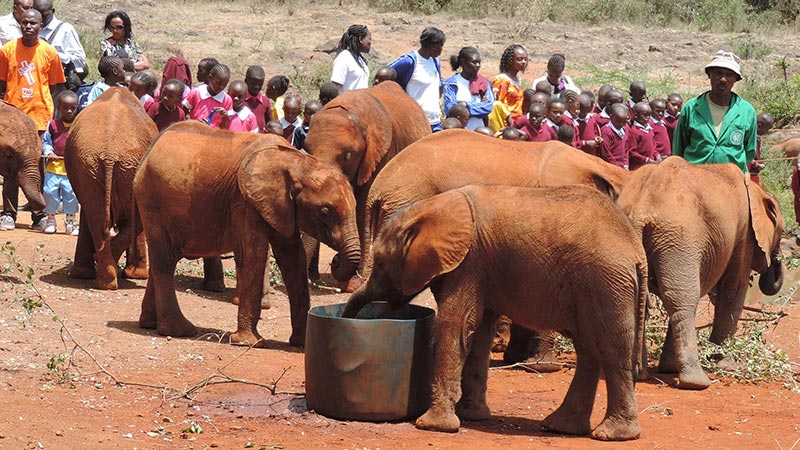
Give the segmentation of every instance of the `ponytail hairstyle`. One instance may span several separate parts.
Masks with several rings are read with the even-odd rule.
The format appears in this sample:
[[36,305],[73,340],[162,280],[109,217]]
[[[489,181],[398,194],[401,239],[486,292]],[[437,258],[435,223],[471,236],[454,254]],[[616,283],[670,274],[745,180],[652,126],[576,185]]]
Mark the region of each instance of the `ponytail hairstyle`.
[[458,55],[450,55],[450,64],[453,71],[456,71],[463,66],[462,60],[469,58],[476,58],[480,57],[479,51],[475,47],[468,46],[460,48]]
[[349,51],[357,63],[366,65],[367,62],[360,50],[360,43],[359,41],[367,35],[369,31],[366,25],[355,24],[350,26],[342,36],[337,47],[337,54],[342,51]]

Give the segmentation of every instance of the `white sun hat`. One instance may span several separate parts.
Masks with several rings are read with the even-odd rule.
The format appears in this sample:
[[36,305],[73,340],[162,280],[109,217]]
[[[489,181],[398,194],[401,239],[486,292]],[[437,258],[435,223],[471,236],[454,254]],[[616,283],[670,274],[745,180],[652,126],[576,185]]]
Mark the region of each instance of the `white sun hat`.
[[724,68],[733,71],[738,77],[737,81],[742,79],[740,67],[740,58],[732,52],[719,50],[714,56],[709,64],[705,65],[705,71],[707,74],[710,68]]

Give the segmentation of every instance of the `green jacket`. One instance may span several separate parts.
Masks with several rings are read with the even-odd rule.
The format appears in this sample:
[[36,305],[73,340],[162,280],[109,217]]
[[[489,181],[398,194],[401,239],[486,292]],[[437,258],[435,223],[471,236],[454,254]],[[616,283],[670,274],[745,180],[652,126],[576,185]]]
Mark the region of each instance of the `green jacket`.
[[752,105],[733,93],[730,106],[723,119],[720,135],[717,136],[708,104],[708,91],[689,100],[683,108],[673,135],[672,146],[673,155],[681,156],[689,162],[695,164],[733,163],[739,166],[743,172],[747,172],[747,165],[755,158],[757,127],[756,113]]

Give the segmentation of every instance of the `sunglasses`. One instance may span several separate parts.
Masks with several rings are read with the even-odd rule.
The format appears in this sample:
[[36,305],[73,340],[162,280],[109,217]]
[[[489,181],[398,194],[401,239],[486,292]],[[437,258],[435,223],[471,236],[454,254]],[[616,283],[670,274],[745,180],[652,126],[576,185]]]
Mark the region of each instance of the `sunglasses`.
[[124,30],[125,28],[124,26],[118,25],[111,25],[110,27],[109,25],[109,30],[115,31],[118,30]]

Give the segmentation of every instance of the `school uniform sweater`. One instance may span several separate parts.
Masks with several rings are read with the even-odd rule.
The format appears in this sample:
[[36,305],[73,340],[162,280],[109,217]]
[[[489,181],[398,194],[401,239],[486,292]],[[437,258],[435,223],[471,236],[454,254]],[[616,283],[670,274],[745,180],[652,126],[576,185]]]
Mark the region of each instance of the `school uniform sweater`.
[[527,140],[531,142],[543,142],[557,139],[556,133],[548,126],[543,123],[537,128],[534,127],[527,116],[522,116],[514,121],[514,127],[522,131],[527,136]]
[[671,156],[671,145],[668,131],[663,120],[658,120],[651,118],[649,123],[653,130],[653,135],[655,143],[655,150],[663,157]]
[[630,127],[629,132],[627,136],[626,143],[628,154],[630,170],[634,170],[658,158],[659,154],[656,150],[652,127],[648,124],[644,126],[634,121],[634,125]]
[[629,127],[627,124],[620,130],[615,129],[610,122],[601,128],[601,135],[603,139],[598,156],[610,163],[626,169],[629,167],[629,162],[626,139],[629,132]]

